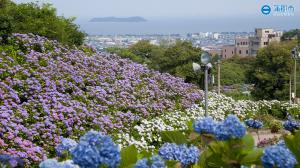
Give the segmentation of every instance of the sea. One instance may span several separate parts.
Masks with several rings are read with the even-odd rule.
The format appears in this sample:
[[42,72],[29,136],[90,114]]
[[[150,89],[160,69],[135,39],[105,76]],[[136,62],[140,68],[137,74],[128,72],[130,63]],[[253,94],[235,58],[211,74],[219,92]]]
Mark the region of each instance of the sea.
[[89,22],[90,19],[77,19],[75,23],[79,24],[81,29],[90,35],[119,35],[132,34],[136,35],[155,34],[183,34],[201,32],[253,32],[255,28],[273,28],[277,30],[288,30],[298,28],[300,28],[300,16],[287,17],[279,16],[278,17],[272,16],[268,17],[258,16],[256,17],[229,17],[207,18],[201,18],[185,19],[181,18],[175,19],[151,19],[145,18],[149,21],[145,22],[118,23],[104,22]]

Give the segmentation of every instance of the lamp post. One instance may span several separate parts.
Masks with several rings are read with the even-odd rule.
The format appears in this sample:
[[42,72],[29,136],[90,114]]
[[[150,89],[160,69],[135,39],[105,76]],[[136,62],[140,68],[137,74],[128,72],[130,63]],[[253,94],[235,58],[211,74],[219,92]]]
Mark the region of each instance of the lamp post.
[[201,63],[205,65],[205,82],[204,80],[205,86],[205,115],[207,118],[208,114],[208,69],[212,67],[211,63],[210,65],[211,58],[208,52],[203,52],[201,55]]
[[297,88],[297,58],[299,57],[298,52],[296,47],[292,49],[292,57],[294,60],[294,103],[296,103],[296,98],[297,98],[296,94]]
[[218,75],[217,73],[218,83],[218,94],[220,94],[220,84],[221,86],[220,81],[220,68],[221,60],[219,55],[218,57],[217,63],[217,67]]
[[[203,52],[201,55],[201,63],[204,64],[205,74],[204,80],[205,88],[205,115],[207,118],[208,114],[208,71],[211,67],[212,69],[212,64],[210,63],[211,59],[210,54],[207,52]],[[193,63],[193,69],[196,73],[197,72],[201,70],[201,66],[197,63]]]

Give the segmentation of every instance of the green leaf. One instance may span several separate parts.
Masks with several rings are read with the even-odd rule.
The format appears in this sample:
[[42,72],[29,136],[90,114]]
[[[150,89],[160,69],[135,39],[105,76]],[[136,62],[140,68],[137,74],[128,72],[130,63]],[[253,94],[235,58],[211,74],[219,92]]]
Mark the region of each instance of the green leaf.
[[138,158],[138,159],[149,158],[152,156],[152,153],[145,150],[144,150],[140,152],[139,151]]
[[193,121],[191,120],[192,121],[188,121],[186,124],[188,128],[188,130],[193,131],[194,130],[193,127]]
[[214,153],[222,153],[224,149],[225,144],[223,142],[219,141],[214,141],[210,143],[208,147],[209,147],[210,150]]
[[176,161],[171,160],[173,161],[167,160],[165,162],[166,167],[171,168],[177,167],[175,166],[180,162]]
[[255,144],[255,142],[253,138],[250,134],[245,135],[242,139],[243,145],[244,147],[242,148],[247,149],[253,149]]
[[164,131],[161,133],[162,139],[162,141],[165,142],[180,144],[184,144],[187,143],[187,139],[185,135],[179,131]]
[[300,142],[299,144],[300,140],[300,131],[299,131],[293,136],[294,135],[289,135],[284,138],[285,139],[285,143],[286,145],[289,149],[296,157],[299,162],[300,160]]
[[125,168],[130,167],[137,162],[137,158],[138,152],[135,146],[134,145],[130,145],[132,146],[129,146],[121,150],[121,159],[120,168]]
[[250,166],[256,164],[254,165],[259,165],[261,161],[260,159],[263,153],[263,149],[256,149],[254,150],[253,150],[244,157],[243,158],[241,161],[241,164],[246,166]]

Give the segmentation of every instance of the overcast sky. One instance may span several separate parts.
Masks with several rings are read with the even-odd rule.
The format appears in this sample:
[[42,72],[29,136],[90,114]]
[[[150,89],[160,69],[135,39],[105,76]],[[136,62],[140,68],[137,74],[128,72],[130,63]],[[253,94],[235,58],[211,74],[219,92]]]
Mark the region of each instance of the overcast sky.
[[[226,0],[42,0],[39,2],[45,2],[52,3],[58,10],[58,14],[68,16],[74,16],[80,18],[102,17],[109,16],[116,16],[120,17],[125,16],[139,16],[146,17],[181,18],[208,17],[239,16],[253,16],[260,15],[260,9],[262,5],[267,4],[271,5],[274,4],[290,4],[295,6],[297,15],[299,14],[300,4],[300,0]],[[26,2],[35,1],[37,0],[13,0],[16,2]]]

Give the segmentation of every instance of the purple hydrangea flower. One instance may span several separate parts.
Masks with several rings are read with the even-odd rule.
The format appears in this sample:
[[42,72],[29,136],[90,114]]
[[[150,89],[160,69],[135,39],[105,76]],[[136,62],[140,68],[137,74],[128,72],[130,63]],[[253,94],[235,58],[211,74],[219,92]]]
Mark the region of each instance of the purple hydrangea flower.
[[6,166],[14,168],[15,167],[20,166],[18,167],[23,167],[24,163],[24,161],[19,158],[13,157],[9,155],[3,154],[1,154],[0,157],[0,167],[1,165],[5,167]]

